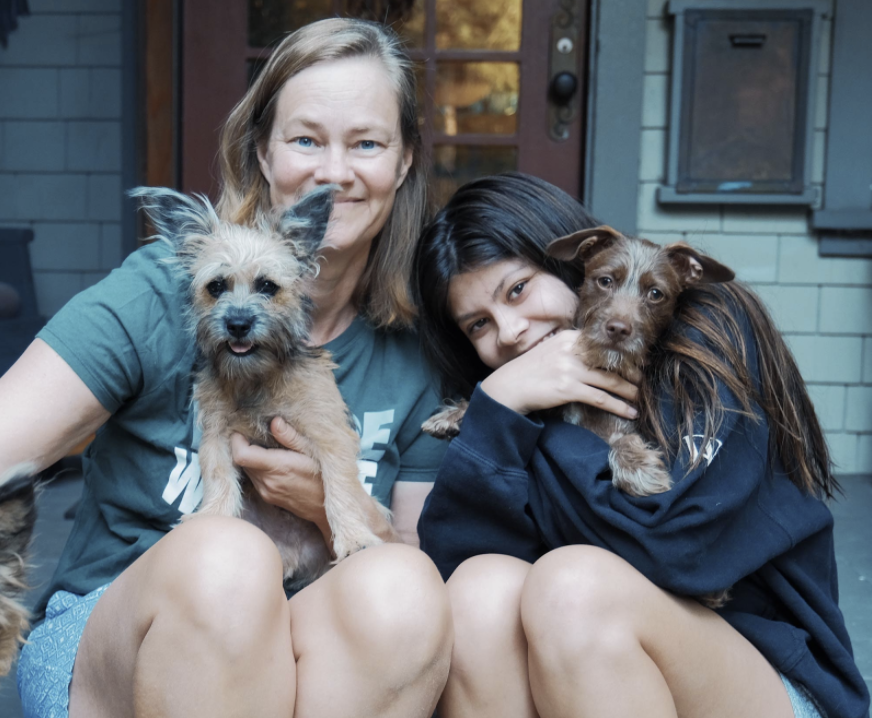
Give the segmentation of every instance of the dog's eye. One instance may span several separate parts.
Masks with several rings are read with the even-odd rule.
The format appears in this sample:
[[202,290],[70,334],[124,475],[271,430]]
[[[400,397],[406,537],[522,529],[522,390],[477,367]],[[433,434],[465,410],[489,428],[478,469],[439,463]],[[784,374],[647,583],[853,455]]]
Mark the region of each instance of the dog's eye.
[[279,286],[275,283],[267,279],[261,278],[256,281],[256,288],[257,292],[268,296],[273,296],[279,291]]
[[665,298],[665,294],[660,290],[656,288],[651,288],[648,293],[648,297],[651,301],[658,302]]
[[227,287],[226,281],[222,278],[213,281],[206,285],[206,289],[212,297],[217,298],[226,291]]
[[598,285],[603,288],[608,288],[612,285],[613,281],[612,277],[606,276],[602,276],[596,279]]

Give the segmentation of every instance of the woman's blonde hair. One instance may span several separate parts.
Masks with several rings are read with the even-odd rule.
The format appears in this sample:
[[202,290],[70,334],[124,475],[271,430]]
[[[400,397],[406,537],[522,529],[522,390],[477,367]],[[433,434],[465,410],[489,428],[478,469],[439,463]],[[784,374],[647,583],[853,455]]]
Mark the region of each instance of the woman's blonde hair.
[[403,150],[412,150],[412,164],[403,183],[397,192],[392,211],[385,225],[374,240],[366,268],[357,288],[355,300],[370,320],[378,327],[410,327],[416,314],[409,287],[415,243],[427,214],[426,175],[416,105],[416,84],[414,66],[394,32],[380,24],[356,19],[334,18],[312,23],[287,36],[274,51],[254,83],[230,114],[221,132],[219,156],[223,183],[217,208],[220,217],[236,223],[249,224],[271,207],[269,185],[260,171],[257,148],[264,146],[271,134],[279,93],[288,80],[300,72],[320,62],[358,57],[372,57],[381,61],[396,90]]

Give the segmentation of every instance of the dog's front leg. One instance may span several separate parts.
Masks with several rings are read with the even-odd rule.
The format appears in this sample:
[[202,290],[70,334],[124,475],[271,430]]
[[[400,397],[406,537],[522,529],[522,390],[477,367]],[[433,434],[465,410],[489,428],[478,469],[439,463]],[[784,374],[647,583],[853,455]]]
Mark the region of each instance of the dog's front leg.
[[195,514],[240,517],[242,510],[242,492],[239,479],[239,471],[233,462],[230,444],[229,435],[218,428],[206,426],[200,444],[199,455],[203,484],[203,501]]
[[671,476],[665,467],[661,452],[649,445],[637,434],[616,431],[607,438],[610,447],[609,462],[612,472],[612,481],[616,487],[634,496],[644,496],[664,492],[670,489],[672,485]]

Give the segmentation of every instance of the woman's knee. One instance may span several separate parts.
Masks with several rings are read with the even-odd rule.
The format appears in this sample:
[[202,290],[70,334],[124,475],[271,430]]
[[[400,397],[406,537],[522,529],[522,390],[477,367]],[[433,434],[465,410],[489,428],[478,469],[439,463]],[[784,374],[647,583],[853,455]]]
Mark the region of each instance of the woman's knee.
[[[197,626],[227,630],[242,623],[239,616],[248,616],[248,621],[269,620],[286,605],[282,585],[282,563],[275,544],[261,531],[247,522],[238,519],[203,516],[186,522],[172,531],[155,547],[156,553],[149,568],[150,583],[157,591],[163,610],[181,611]],[[251,630],[250,625],[241,630]]]
[[390,653],[407,654],[409,660],[429,660],[449,646],[453,633],[450,608],[446,588],[434,564],[422,551],[403,544],[385,544],[359,552],[340,564],[342,574],[332,593],[332,604],[344,632],[351,641],[366,647],[367,652],[383,650]]

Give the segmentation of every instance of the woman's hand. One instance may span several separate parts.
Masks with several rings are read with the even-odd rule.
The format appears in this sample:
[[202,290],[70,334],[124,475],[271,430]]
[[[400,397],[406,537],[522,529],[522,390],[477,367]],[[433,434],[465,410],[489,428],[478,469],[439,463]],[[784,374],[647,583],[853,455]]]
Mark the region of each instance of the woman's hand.
[[284,509],[301,518],[315,523],[330,543],[331,533],[324,507],[324,491],[319,467],[315,461],[301,452],[303,445],[297,432],[280,417],[274,417],[270,426],[272,436],[286,449],[268,449],[250,444],[246,438],[237,433],[231,436],[231,447],[234,463],[244,469],[255,489],[264,501]]
[[629,419],[635,419],[639,414],[633,407],[612,394],[631,402],[636,400],[638,391],[636,386],[613,373],[588,368],[581,359],[576,348],[580,332],[576,330],[565,330],[540,343],[528,351],[498,368],[482,382],[481,387],[493,399],[522,414],[563,405],[572,402],[581,402]]

